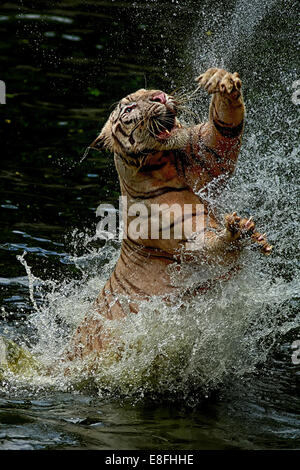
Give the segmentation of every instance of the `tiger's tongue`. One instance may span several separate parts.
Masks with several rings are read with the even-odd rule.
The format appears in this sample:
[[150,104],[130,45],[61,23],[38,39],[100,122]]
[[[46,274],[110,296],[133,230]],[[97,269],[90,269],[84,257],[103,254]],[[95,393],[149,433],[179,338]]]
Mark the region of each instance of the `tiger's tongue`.
[[165,130],[161,132],[156,136],[161,139],[165,139],[169,137],[170,135],[170,131],[166,130]]

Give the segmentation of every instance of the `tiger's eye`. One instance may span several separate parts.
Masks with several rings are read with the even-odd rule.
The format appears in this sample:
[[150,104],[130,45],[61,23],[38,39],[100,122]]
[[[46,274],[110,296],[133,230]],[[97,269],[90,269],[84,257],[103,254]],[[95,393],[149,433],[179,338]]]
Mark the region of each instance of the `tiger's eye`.
[[124,109],[124,113],[129,113],[137,106],[134,104],[132,105],[131,105],[127,107]]

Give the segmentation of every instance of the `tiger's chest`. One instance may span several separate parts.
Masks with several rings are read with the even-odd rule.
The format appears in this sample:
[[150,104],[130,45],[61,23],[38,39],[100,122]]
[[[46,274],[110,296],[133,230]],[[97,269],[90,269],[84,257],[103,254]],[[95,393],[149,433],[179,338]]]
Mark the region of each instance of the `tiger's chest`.
[[174,252],[191,237],[193,233],[202,231],[204,222],[204,207],[200,199],[186,183],[180,171],[176,157],[172,152],[162,152],[155,155],[138,171],[118,165],[119,176],[123,199],[123,219],[126,237],[146,246]]

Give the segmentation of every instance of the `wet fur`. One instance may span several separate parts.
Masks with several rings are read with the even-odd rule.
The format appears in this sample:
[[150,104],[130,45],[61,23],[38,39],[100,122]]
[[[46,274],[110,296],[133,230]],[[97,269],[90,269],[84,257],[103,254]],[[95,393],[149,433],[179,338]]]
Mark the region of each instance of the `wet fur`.
[[[163,295],[168,302],[183,292],[170,281],[169,268],[171,264],[180,270],[181,262],[197,262],[197,255],[202,262],[228,266],[227,273],[223,278],[230,277],[230,270],[239,254],[245,240],[250,240],[266,254],[272,250],[265,237],[255,230],[255,225],[252,219],[241,218],[235,213],[226,216],[223,226],[215,217],[212,209],[196,193],[200,189],[204,190],[211,181],[217,181],[220,191],[234,170],[240,148],[244,124],[245,108],[241,88],[241,79],[237,73],[232,74],[222,69],[211,68],[197,78],[198,87],[197,94],[201,88],[212,95],[208,121],[191,127],[182,126],[178,118],[178,111],[188,97],[166,95],[159,90],[139,90],[122,99],[110,115],[100,134],[90,146],[99,150],[107,149],[113,154],[120,181],[122,195],[128,197],[129,205],[142,200],[149,208],[151,204],[205,204],[205,242],[201,251],[189,253],[186,248],[188,239],[163,239],[139,238],[135,240],[128,238],[123,240],[120,257],[112,274],[95,302],[96,316],[87,315],[78,329],[68,351],[69,359],[80,357],[102,349],[109,341],[109,337],[103,333],[101,318],[119,319],[130,313],[138,313],[138,300],[149,298],[153,295]],[[121,297],[129,299],[126,306],[120,301]],[[202,283],[197,291],[204,290]],[[160,102],[166,97],[166,103]]]

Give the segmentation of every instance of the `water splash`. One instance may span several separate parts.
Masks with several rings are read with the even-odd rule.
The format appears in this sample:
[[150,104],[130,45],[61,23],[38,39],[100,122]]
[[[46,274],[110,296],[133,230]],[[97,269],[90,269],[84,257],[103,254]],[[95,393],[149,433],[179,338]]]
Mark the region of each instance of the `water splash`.
[[[208,14],[203,10],[199,16],[199,25],[196,29],[200,32],[200,39],[198,35],[193,35],[191,40],[194,62],[197,72],[199,68],[200,63],[203,71],[208,68],[213,66],[220,67],[228,67],[236,58],[247,45],[252,39],[258,28],[263,28],[264,19],[272,12],[272,8],[279,2],[277,0],[265,1],[255,0],[250,2],[246,0],[238,0],[233,7],[224,11],[221,4],[219,8],[214,8],[213,14]],[[205,43],[201,36],[206,33]]]

